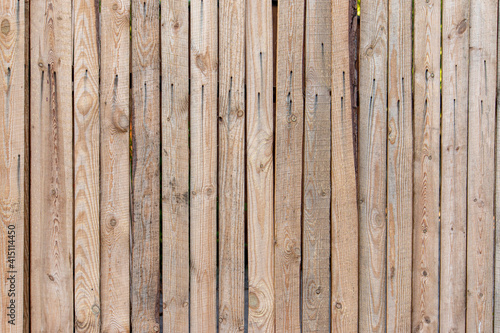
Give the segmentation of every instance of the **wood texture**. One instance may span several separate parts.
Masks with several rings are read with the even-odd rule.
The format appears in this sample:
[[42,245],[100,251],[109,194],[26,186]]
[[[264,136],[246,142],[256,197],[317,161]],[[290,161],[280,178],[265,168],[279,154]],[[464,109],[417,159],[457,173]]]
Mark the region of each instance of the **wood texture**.
[[131,5],[132,15],[132,126],[132,275],[131,297],[132,301],[132,331],[137,332],[159,332],[160,278],[159,248],[160,232],[159,214],[160,196],[160,93],[159,80],[160,76],[159,3],[153,0],[134,0]]
[[28,300],[24,298],[24,282],[27,272],[25,268],[27,262],[24,261],[25,213],[25,154],[29,155],[29,150],[25,150],[25,125],[28,119],[25,113],[25,11],[24,1],[1,1],[0,6],[0,51],[2,55],[0,59],[0,70],[3,74],[0,83],[0,103],[2,110],[0,117],[0,253],[0,316],[0,332],[23,332],[25,304]]
[[115,1],[105,0],[101,2],[100,41],[101,84],[100,88],[101,126],[101,157],[100,161],[101,183],[100,225],[101,257],[101,327],[103,332],[130,332],[130,326],[130,204],[130,177],[129,122],[130,48],[130,3],[126,1]]
[[307,0],[306,7],[305,36],[305,104],[304,127],[303,184],[302,276],[302,332],[321,332],[328,331],[330,327],[330,216],[331,190],[331,98],[332,28],[332,6],[330,0],[317,1],[313,0]]
[[350,1],[336,0],[332,4],[332,29],[333,33],[332,48],[332,127],[331,131],[332,139],[332,196],[331,213],[332,219],[331,242],[331,265],[332,287],[331,310],[331,327],[333,332],[355,332],[358,327],[358,245],[359,240],[355,162],[355,156],[353,140],[353,120],[351,80],[351,56],[350,41],[351,5]]
[[440,124],[441,118],[440,79],[441,13],[441,1],[432,1],[420,0],[415,2],[414,11],[415,26],[414,35],[414,146],[413,169],[414,178],[413,201],[413,264],[412,309],[412,332],[437,332],[439,325],[439,252],[440,226],[439,222],[440,204]]
[[31,168],[31,289],[31,331],[36,332],[73,332],[73,167],[72,62],[72,7],[70,2],[57,0],[42,1],[34,0],[31,4],[30,29],[31,57],[31,164],[35,167]]
[[30,152],[30,90],[30,33],[30,0],[24,0],[24,60],[25,83],[24,92],[24,111],[25,115],[24,122],[24,191],[25,194],[24,199],[24,263],[23,307],[23,326],[24,332],[30,332],[30,239]]
[[245,0],[221,0],[219,4],[219,142],[219,171],[218,175],[219,193],[219,331],[224,332],[235,332],[244,331],[245,325],[245,193],[245,40]]
[[495,225],[494,221],[495,165],[494,155],[495,139],[496,90],[497,66],[497,42],[498,0],[486,0],[482,1],[472,0],[470,16],[469,79],[468,175],[467,180],[467,292],[466,331],[471,332],[491,332],[493,328],[493,281],[494,243]]
[[217,6],[217,0],[192,0],[191,5],[191,92],[190,119],[191,159],[190,251],[191,267],[191,307],[190,311],[191,331],[196,332],[215,332],[217,328],[217,306],[216,301],[217,267],[217,245],[216,238],[217,227],[216,214],[217,180],[217,98],[218,62],[217,41],[218,37]]
[[162,85],[162,199],[163,255],[162,259],[163,325],[163,332],[189,332],[189,145],[188,129],[189,107],[189,48],[188,41],[189,21],[188,2],[171,0],[161,2]]
[[466,276],[466,270],[467,168],[468,85],[469,33],[469,12],[470,0],[443,0],[442,29],[442,115],[441,154],[441,214],[440,267],[440,329],[444,332],[465,332]]
[[270,1],[264,0],[246,1],[247,16],[246,29],[247,114],[246,134],[247,144],[247,177],[248,209],[247,213],[249,282],[249,311],[248,318],[249,332],[275,332],[274,271],[274,171],[273,132],[274,121],[273,102],[273,68],[272,5]]

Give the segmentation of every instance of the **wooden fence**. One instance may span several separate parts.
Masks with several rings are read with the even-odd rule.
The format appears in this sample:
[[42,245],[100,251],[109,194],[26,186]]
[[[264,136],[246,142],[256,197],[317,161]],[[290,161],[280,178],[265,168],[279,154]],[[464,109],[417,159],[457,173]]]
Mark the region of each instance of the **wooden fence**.
[[494,218],[500,213],[500,142],[498,58],[498,0],[362,0],[358,11],[353,0],[241,0],[0,0],[0,319],[0,332],[348,332],[500,332],[500,231]]

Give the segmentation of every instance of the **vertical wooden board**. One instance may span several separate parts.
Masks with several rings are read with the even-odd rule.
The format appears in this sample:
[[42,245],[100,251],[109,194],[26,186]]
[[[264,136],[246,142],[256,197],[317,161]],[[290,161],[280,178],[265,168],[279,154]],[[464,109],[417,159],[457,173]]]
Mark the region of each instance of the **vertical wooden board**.
[[270,1],[264,0],[247,1],[246,46],[247,102],[247,122],[246,126],[247,150],[247,194],[248,210],[247,214],[249,277],[249,312],[248,316],[249,332],[275,332],[274,269],[274,171],[273,138],[274,115],[273,108],[273,72],[272,5]]
[[159,215],[160,195],[160,94],[159,83],[160,73],[159,2],[154,0],[133,0],[131,5],[132,15],[132,145],[133,152],[132,157],[132,279],[131,283],[132,315],[132,331],[137,332],[146,332],[159,331],[160,277],[159,249],[160,231]]
[[386,232],[387,228],[386,215],[386,193],[387,102],[387,28],[388,0],[364,0],[361,7],[360,44],[360,81],[359,88],[360,98],[359,121],[359,206],[359,279],[359,331],[364,332],[386,332]]
[[[494,332],[500,331],[500,223],[499,225],[500,217],[500,134],[500,123],[498,116],[500,113],[500,81],[497,77],[497,100],[496,98],[497,106],[496,137],[496,145],[495,150],[496,162],[495,166],[496,170],[495,195],[495,209],[494,213],[495,219],[495,252],[494,256],[495,260],[494,274],[494,307],[493,311],[494,319],[493,328]],[[497,43],[497,74],[500,70],[500,49]],[[498,37],[500,40],[500,33]]]
[[236,332],[244,330],[245,318],[244,312],[245,300],[245,210],[245,61],[245,0],[220,0],[219,5],[219,134],[219,170],[218,174],[219,194],[219,331],[224,332]]
[[31,162],[34,167],[31,170],[31,289],[31,331],[36,332],[68,332],[73,330],[73,153],[72,74],[72,7],[70,2],[57,0],[42,1],[34,0],[31,4],[31,38]]
[[30,37],[30,15],[29,17],[30,4],[30,0],[24,0],[24,27],[25,31],[24,36],[24,77],[25,81],[24,92],[24,177],[24,239],[24,258],[23,273],[24,277],[23,294],[23,322],[24,332],[30,332],[30,125]]
[[163,257],[162,255],[163,328],[164,332],[189,332],[189,145],[188,129],[189,105],[189,49],[188,40],[189,22],[188,1],[169,0],[161,2],[162,84],[162,217]]
[[25,110],[25,30],[24,1],[1,1],[0,6],[0,51],[2,55],[0,59],[0,70],[3,74],[0,80],[0,103],[2,110],[0,114],[0,249],[0,332],[23,332],[24,318],[24,292],[25,266],[24,259],[25,211],[25,123],[26,119]]
[[130,49],[130,2],[103,0],[101,4],[100,36],[101,48],[100,98],[101,116],[101,152],[100,167],[101,175],[100,232],[101,306],[101,326],[103,332],[130,332],[130,180],[129,119]]
[[190,317],[191,323],[191,332],[215,332],[217,328],[216,286],[217,262],[216,222],[217,170],[217,99],[218,61],[217,40],[218,36],[217,19],[217,0],[192,0],[191,5],[191,78],[190,133],[191,139],[191,194],[190,219],[191,301]]
[[332,48],[332,131],[332,195],[331,214],[332,218],[331,247],[332,294],[331,303],[331,326],[333,332],[355,332],[358,327],[358,221],[355,161],[353,138],[353,115],[351,93],[351,57],[350,41],[351,5],[350,1],[336,0],[332,4],[332,29],[333,33]]
[[493,280],[494,272],[493,268],[494,256],[494,204],[495,164],[494,155],[495,131],[497,60],[497,40],[498,0],[471,0],[470,15],[469,76],[469,105],[468,154],[467,201],[467,295],[466,328],[468,332],[489,332],[493,330]]
[[412,332],[437,332],[439,324],[439,245],[440,231],[439,226],[440,201],[439,194],[440,178],[440,103],[440,57],[441,35],[441,1],[416,0],[414,8],[414,138],[414,146],[413,169],[414,176],[413,203],[413,218],[414,224],[413,233],[413,263]]
[[93,0],[74,0],[73,5],[74,27],[73,31],[74,51],[74,161],[74,202],[75,218],[74,223],[75,233],[74,237],[75,247],[74,295],[75,309],[75,332],[100,332],[100,277],[99,196],[100,192],[99,181],[100,129],[99,104],[99,55],[98,50],[99,24],[97,15],[99,3]]
[[466,274],[466,218],[467,206],[466,202],[467,184],[467,134],[468,118],[467,114],[468,106],[469,12],[470,0],[443,0],[442,29],[442,110],[441,159],[441,209],[440,252],[439,327],[442,332],[465,332]]
[[331,0],[316,1],[312,0],[307,0],[306,7],[305,38],[305,101],[304,134],[303,192],[302,270],[302,332],[321,332],[328,331],[330,326],[330,214],[331,192],[331,98],[332,28],[332,9]]

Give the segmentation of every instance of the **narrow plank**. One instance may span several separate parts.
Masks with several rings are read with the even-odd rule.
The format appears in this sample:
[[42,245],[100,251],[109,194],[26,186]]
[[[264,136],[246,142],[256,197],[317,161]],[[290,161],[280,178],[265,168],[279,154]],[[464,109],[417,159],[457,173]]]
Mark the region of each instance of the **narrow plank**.
[[33,0],[31,4],[30,26],[31,62],[31,162],[34,167],[31,170],[31,281],[31,331],[36,332],[73,332],[73,168],[72,64],[72,6],[70,2],[58,0]]
[[101,152],[100,169],[101,173],[100,232],[101,306],[101,326],[103,332],[130,332],[130,326],[130,172],[129,125],[130,43],[130,1],[102,0],[101,5],[100,39],[101,45],[100,52],[101,71],[100,75],[101,139]]
[[189,3],[185,1],[170,0],[161,2],[162,85],[162,219],[163,255],[162,259],[163,311],[163,332],[189,332],[189,145],[188,126],[189,110],[189,47],[188,43],[189,19]]
[[217,183],[217,100],[218,60],[217,41],[218,37],[217,0],[192,0],[191,5],[191,90],[190,125],[191,147],[191,193],[190,220],[191,298],[191,307],[190,311],[191,331],[196,332],[215,332],[217,328],[217,307],[216,303],[217,265],[216,217]]
[[219,137],[219,171],[218,175],[219,193],[219,332],[233,332],[244,331],[245,317],[245,216],[245,55],[245,0],[220,0],[219,5]]
[[131,285],[132,317],[132,332],[159,332],[160,277],[159,248],[160,232],[159,213],[160,197],[160,94],[159,79],[160,73],[159,2],[152,0],[133,0],[131,5],[132,15],[132,145],[132,277]]
[[24,258],[23,304],[23,322],[24,332],[30,332],[30,125],[30,70],[29,66],[30,62],[30,34],[28,33],[30,30],[30,0],[24,0],[24,27],[25,31],[24,36],[24,75],[25,79],[24,94],[24,111],[25,115],[24,122],[24,193],[25,193],[24,200]]
[[74,295],[75,309],[75,332],[100,332],[100,253],[99,202],[100,188],[99,157],[100,153],[99,78],[98,27],[98,3],[93,0],[74,0],[73,5],[74,29],[74,58],[74,102],[73,107],[74,115],[74,201],[75,219],[74,223],[75,233],[74,237],[75,247]]
[[494,156],[496,106],[497,48],[498,0],[472,0],[470,16],[469,65],[469,110],[468,149],[467,205],[467,290],[466,331],[471,332],[489,332],[493,330],[494,235],[494,208],[495,160]]
[[272,21],[272,3],[266,0],[246,1],[247,16],[246,31],[247,114],[246,134],[247,144],[247,177],[248,209],[247,213],[249,280],[249,308],[248,318],[249,332],[275,332],[274,271],[274,188],[273,128],[274,124],[273,99],[273,54]]
[[[500,228],[499,220],[500,222],[500,147],[500,122],[497,116],[496,127],[496,144],[495,151],[496,161],[495,168],[496,166],[495,201],[495,245],[494,252],[495,250],[494,283],[494,298],[493,321],[494,319],[493,328],[494,332],[500,331]],[[497,115],[499,114],[500,106],[500,81],[497,77]],[[500,48],[497,47],[497,74],[500,70]],[[498,37],[500,40],[500,33]]]
[[25,268],[24,255],[25,219],[25,155],[30,153],[25,148],[25,123],[26,119],[25,108],[25,7],[24,1],[12,1],[3,1],[0,5],[0,51],[2,55],[0,59],[0,67],[3,77],[0,81],[0,104],[2,108],[0,119],[0,217],[1,224],[0,233],[0,274],[2,281],[0,286],[0,332],[23,332],[25,307],[24,290]]
[[306,7],[305,40],[305,105],[304,128],[303,199],[302,277],[302,332],[324,332],[329,330],[330,326],[330,211],[331,195],[331,98],[332,28],[332,5],[330,0],[317,1],[313,0],[307,0]]
[[442,29],[442,102],[441,165],[441,199],[440,282],[439,327],[442,332],[465,332],[466,280],[466,263],[467,165],[468,87],[469,60],[469,14],[470,0],[443,0]]
[[439,194],[440,178],[440,102],[440,80],[441,14],[441,1],[431,0],[417,0],[414,7],[414,132],[414,147],[413,170],[414,175],[413,204],[414,220],[413,238],[412,332],[437,332],[439,324],[439,245],[440,232],[439,217],[440,201]]
[[332,218],[331,243],[331,265],[332,287],[331,310],[331,326],[333,332],[356,332],[358,327],[358,242],[359,238],[355,162],[355,156],[353,138],[353,119],[351,73],[353,69],[351,65],[351,14],[352,7],[350,1],[340,0],[334,0],[332,4],[332,29],[333,33],[332,48],[332,145],[332,193],[331,214]]

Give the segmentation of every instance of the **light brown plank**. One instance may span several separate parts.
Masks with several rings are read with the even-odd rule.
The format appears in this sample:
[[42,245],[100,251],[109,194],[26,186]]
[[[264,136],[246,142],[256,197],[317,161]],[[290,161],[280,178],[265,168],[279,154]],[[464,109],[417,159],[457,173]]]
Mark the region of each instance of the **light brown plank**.
[[99,10],[98,3],[92,0],[74,0],[73,5],[74,27],[73,31],[74,51],[74,97],[73,102],[74,122],[74,201],[75,219],[74,223],[75,233],[74,237],[75,247],[74,295],[75,309],[75,332],[100,332],[100,256],[99,199],[100,191],[99,180],[100,132],[99,73],[98,32],[99,24],[97,15]]
[[57,0],[33,0],[31,4],[31,30],[31,162],[34,167],[31,170],[31,289],[31,331],[36,332],[73,332],[73,165],[72,68],[72,7],[70,2]]
[[216,299],[217,250],[216,233],[217,224],[216,219],[217,175],[217,88],[218,72],[217,41],[218,37],[217,20],[217,0],[192,0],[191,5],[191,99],[190,115],[191,165],[190,246],[191,272],[191,308],[190,312],[191,332],[215,332],[217,328]]
[[132,15],[132,147],[132,265],[131,295],[132,307],[132,332],[158,332],[160,328],[159,322],[160,284],[159,242],[160,238],[159,208],[160,202],[160,147],[160,94],[159,79],[160,73],[159,2],[152,0],[133,0],[131,5]]
[[245,45],[245,0],[220,0],[219,5],[219,143],[219,171],[218,175],[219,193],[219,331],[224,332],[235,332],[244,331],[245,317],[244,313],[245,273],[245,172]]
[[101,124],[101,158],[100,162],[101,174],[101,203],[100,207],[101,253],[101,326],[103,332],[130,332],[130,259],[130,161],[129,138],[129,115],[130,29],[129,19],[130,11],[130,3],[126,1],[117,1],[103,0],[101,4],[100,46],[101,56],[100,90]]
[[24,291],[24,281],[26,272],[24,258],[25,216],[25,155],[30,153],[25,148],[25,124],[28,120],[25,108],[25,10],[24,1],[11,1],[0,2],[0,52],[2,56],[0,60],[0,72],[4,74],[0,80],[0,103],[2,110],[0,114],[0,246],[0,275],[1,279],[0,288],[0,332],[23,332],[25,304]]
[[440,147],[440,68],[441,24],[441,1],[431,0],[417,0],[414,9],[415,28],[414,35],[414,148],[413,167],[414,178],[413,201],[413,259],[412,332],[438,332],[439,322],[439,241],[440,231],[439,227]]
[[170,0],[161,2],[162,83],[162,188],[163,256],[162,260],[163,306],[163,332],[189,332],[189,145],[188,128],[189,106],[189,52],[188,37],[189,17],[187,1]]
[[[496,127],[496,146],[495,148],[496,164],[495,203],[495,247],[494,286],[494,307],[493,311],[494,319],[493,328],[494,332],[500,331],[500,223],[499,225],[500,217],[500,122],[497,116]],[[499,114],[500,106],[500,81],[497,77],[497,115]],[[497,74],[500,70],[500,50],[497,43]],[[499,34],[498,38],[500,38]]]
[[493,328],[493,303],[494,289],[493,285],[494,269],[494,224],[495,144],[496,85],[497,71],[497,42],[498,0],[471,0],[469,54],[469,106],[467,201],[467,292],[466,331],[471,332],[491,332]]
[[302,259],[302,332],[321,332],[328,331],[330,326],[330,211],[331,195],[331,98],[332,28],[332,6],[330,0],[317,1],[313,0],[307,0],[306,6],[305,37],[305,107],[304,124],[303,219]]
[[273,128],[274,124],[273,99],[273,68],[272,5],[270,1],[264,0],[246,1],[247,10],[246,37],[247,110],[246,138],[247,142],[247,177],[248,209],[247,214],[249,278],[249,312],[248,316],[249,332],[275,332],[274,269],[274,188]]
[[24,199],[24,262],[23,311],[23,322],[24,332],[30,332],[30,125],[30,70],[29,66],[30,60],[30,34],[28,33],[30,28],[30,0],[24,0],[24,60],[25,83],[24,90],[24,111],[25,115],[24,122],[24,191],[25,194]]

